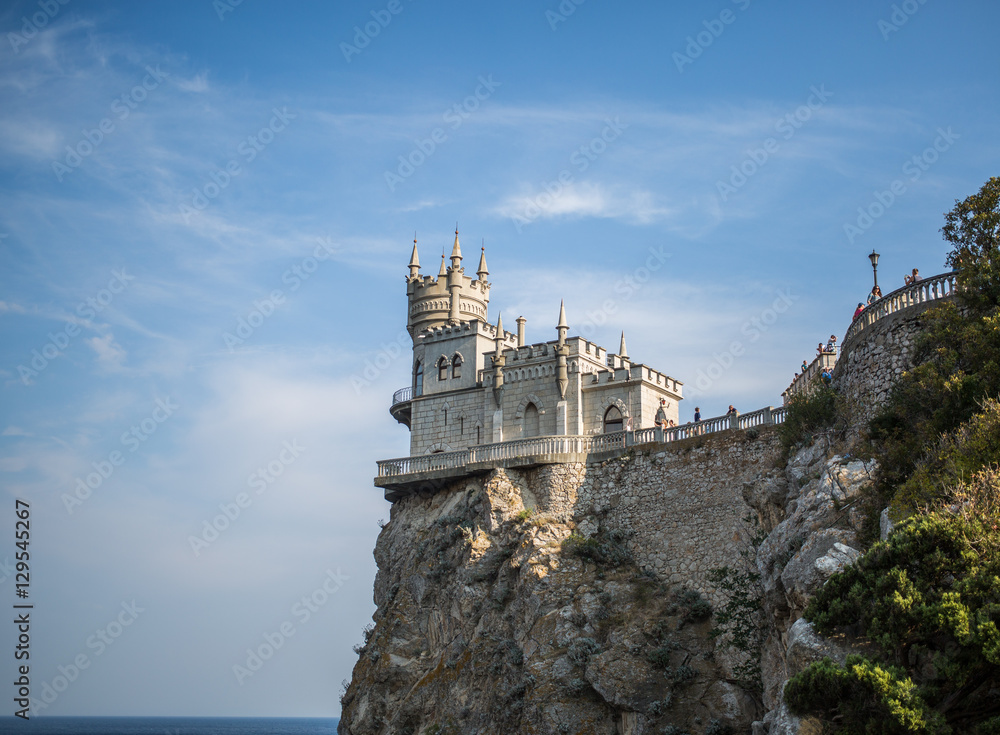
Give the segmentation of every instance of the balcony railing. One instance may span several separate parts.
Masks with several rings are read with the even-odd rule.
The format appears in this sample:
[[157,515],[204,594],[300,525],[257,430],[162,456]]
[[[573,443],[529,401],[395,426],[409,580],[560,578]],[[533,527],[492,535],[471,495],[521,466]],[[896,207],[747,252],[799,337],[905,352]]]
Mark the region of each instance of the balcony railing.
[[858,334],[880,319],[912,306],[934,300],[954,296],[956,285],[956,272],[950,272],[922,280],[893,291],[864,309],[852,323],[845,334],[842,344],[844,346]]
[[411,401],[413,397],[413,389],[411,385],[398,390],[393,394],[392,401],[393,406],[400,403]]
[[472,466],[502,465],[506,461],[546,458],[550,461],[560,455],[580,455],[620,452],[635,444],[666,443],[731,429],[747,429],[784,422],[786,409],[768,407],[746,414],[725,415],[666,429],[653,427],[636,430],[584,436],[574,435],[542,436],[474,446],[461,450],[378,461],[378,479],[446,470],[457,470]]

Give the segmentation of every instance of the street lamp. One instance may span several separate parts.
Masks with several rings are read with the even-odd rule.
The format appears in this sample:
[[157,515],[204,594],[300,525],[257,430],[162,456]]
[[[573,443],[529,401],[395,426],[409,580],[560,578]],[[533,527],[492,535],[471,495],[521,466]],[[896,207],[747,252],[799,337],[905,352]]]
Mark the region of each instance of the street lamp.
[[872,253],[868,255],[870,261],[873,268],[874,287],[873,291],[878,288],[877,279],[877,265],[879,257],[879,254],[873,249]]

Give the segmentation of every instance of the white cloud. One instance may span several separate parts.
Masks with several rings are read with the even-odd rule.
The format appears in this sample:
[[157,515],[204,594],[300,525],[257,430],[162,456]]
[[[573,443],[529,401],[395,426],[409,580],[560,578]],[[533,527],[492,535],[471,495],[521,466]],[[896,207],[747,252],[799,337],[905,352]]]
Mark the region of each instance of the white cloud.
[[208,75],[208,71],[202,71],[189,79],[181,78],[177,78],[173,81],[177,87],[183,91],[199,93],[207,92],[209,90]]
[[509,196],[492,210],[502,217],[519,218],[529,221],[541,218],[574,217],[588,217],[618,219],[640,224],[646,224],[671,216],[673,210],[656,202],[656,197],[652,192],[640,189],[625,191],[618,187],[609,187],[589,181],[573,182],[559,188],[553,195],[545,191],[530,190],[519,195]]
[[126,352],[119,344],[115,342],[113,334],[109,333],[101,337],[92,337],[86,341],[96,353],[98,361],[98,365],[103,369],[110,372],[115,372],[121,369],[126,356]]

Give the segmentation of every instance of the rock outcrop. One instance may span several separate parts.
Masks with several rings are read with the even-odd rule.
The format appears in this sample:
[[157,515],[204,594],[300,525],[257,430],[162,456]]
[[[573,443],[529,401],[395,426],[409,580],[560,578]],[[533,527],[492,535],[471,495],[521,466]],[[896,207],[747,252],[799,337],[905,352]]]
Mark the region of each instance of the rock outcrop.
[[[863,516],[856,503],[874,468],[817,443],[781,462],[773,430],[694,439],[664,451],[649,446],[604,463],[550,466],[527,470],[502,470],[398,501],[377,543],[376,614],[342,704],[341,735],[429,735],[487,733],[721,734],[752,731],[755,735],[807,733],[816,726],[792,716],[780,697],[786,679],[825,655],[842,661],[849,651],[842,641],[823,640],[801,616],[810,597],[829,577],[856,558]],[[762,603],[761,692],[745,689],[734,672],[747,660],[710,635],[712,605],[718,611],[728,596],[711,581],[710,569],[743,563],[759,574]],[[757,516],[763,540],[754,552],[749,516]]]
[[758,548],[756,560],[761,580],[767,632],[761,656],[764,706],[770,711],[754,728],[756,735],[788,735],[813,731],[816,723],[802,723],[788,711],[780,698],[786,681],[813,662],[828,657],[843,663],[850,650],[845,642],[821,638],[801,616],[812,595],[832,576],[860,556],[858,537],[866,518],[858,503],[864,488],[870,484],[874,464],[838,455],[828,457],[830,450],[822,440],[797,451],[782,470],[776,470],[744,486],[744,499],[754,508],[767,535]]

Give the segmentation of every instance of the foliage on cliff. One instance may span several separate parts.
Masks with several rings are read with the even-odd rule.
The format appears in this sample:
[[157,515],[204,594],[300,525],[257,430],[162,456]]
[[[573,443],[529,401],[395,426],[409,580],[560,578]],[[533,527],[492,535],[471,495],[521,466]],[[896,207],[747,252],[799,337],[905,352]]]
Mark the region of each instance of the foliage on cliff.
[[1000,405],[1000,246],[1000,178],[994,178],[947,214],[943,235],[954,245],[947,262],[958,271],[957,303],[947,303],[925,312],[925,331],[915,351],[915,368],[901,377],[884,409],[871,422],[867,437],[868,450],[878,459],[877,501],[890,502],[896,514],[909,515],[886,541],[874,545],[857,563],[831,579],[811,601],[804,615],[824,634],[842,633],[870,641],[875,652],[868,656],[850,656],[842,667],[828,659],[814,664],[789,681],[784,698],[794,713],[816,715],[829,733],[941,733],[1000,734]]
[[[946,262],[957,270],[957,300],[926,311],[925,328],[914,354],[915,367],[901,377],[885,407],[869,425],[868,448],[879,462],[878,490],[883,501],[892,501],[897,510],[911,511],[939,498],[941,486],[955,478],[948,476],[949,464],[933,461],[943,435],[961,443],[962,426],[983,410],[984,401],[1000,397],[1000,178],[993,177],[976,194],[959,203],[945,217],[944,238],[954,245]],[[960,468],[971,472],[1000,457],[996,452],[981,454],[975,465]],[[908,482],[919,468],[924,469],[918,481]],[[927,471],[929,466],[942,470],[937,474]]]
[[993,469],[978,473],[969,484],[958,486],[948,506],[908,518],[886,541],[876,544],[860,561],[829,581],[811,601],[805,614],[823,634],[862,634],[878,648],[879,656],[851,656],[843,668],[827,660],[811,666],[788,683],[784,697],[794,712],[817,714],[837,733],[1000,733],[1000,532],[1000,471]]

